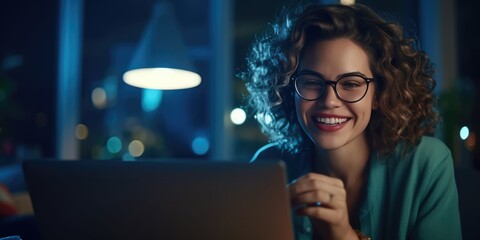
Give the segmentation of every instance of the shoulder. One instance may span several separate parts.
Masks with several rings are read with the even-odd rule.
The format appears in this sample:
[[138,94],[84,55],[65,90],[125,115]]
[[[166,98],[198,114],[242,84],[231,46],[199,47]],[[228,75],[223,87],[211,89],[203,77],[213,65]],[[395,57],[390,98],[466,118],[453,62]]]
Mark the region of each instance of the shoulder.
[[423,183],[429,183],[429,179],[435,175],[440,175],[444,174],[449,175],[453,172],[454,162],[449,148],[439,139],[433,137],[423,136],[418,144],[413,148],[412,148],[408,154],[404,155],[398,150],[402,148],[397,148],[396,157],[389,162],[389,171],[392,176],[397,176],[401,181],[405,181],[405,176],[408,176],[413,179],[423,179],[420,181],[426,181]]
[[[445,239],[457,239],[457,235],[459,227],[458,222],[458,202],[454,174],[454,163],[449,149],[440,139],[424,136],[417,145],[410,150],[408,154],[402,155],[400,150],[402,145],[400,145],[394,158],[390,158],[385,166],[388,174],[384,175],[388,184],[386,194],[389,207],[396,206],[392,209],[386,210],[406,224],[400,224],[396,223],[396,226],[407,226],[407,232],[411,232],[407,238],[420,239],[437,239],[442,233],[446,236],[455,235],[455,237],[445,237]],[[372,189],[382,189],[384,183],[371,181]],[[399,233],[406,231],[402,227],[397,229]],[[449,224],[445,223],[442,219],[449,218]],[[433,230],[432,226],[443,226],[438,229]]]
[[439,139],[433,137],[423,136],[418,144],[411,149],[407,154],[402,154],[402,145],[397,146],[397,150],[393,157],[388,158],[388,168],[391,176],[397,176],[401,179],[404,179],[406,175],[415,178],[415,176],[422,176],[422,178],[426,178],[435,172],[441,171],[443,172],[453,170],[453,160],[449,148]]
[[413,164],[419,167],[423,167],[432,170],[436,168],[440,165],[451,165],[453,168],[453,161],[450,149],[439,139],[432,137],[424,136],[416,147],[414,148],[412,158]]
[[423,136],[418,144],[415,149],[415,153],[418,154],[430,156],[446,156],[451,154],[450,149],[439,139],[432,137],[427,136]]
[[387,158],[390,162],[394,162],[399,164],[403,162],[409,162],[414,161],[418,163],[418,164],[432,161],[437,162],[442,161],[442,159],[448,158],[451,154],[450,149],[439,139],[434,137],[426,136],[422,136],[419,142],[415,145],[411,147],[407,147],[407,151],[405,154],[404,149],[405,144],[399,143],[396,148],[395,152]]

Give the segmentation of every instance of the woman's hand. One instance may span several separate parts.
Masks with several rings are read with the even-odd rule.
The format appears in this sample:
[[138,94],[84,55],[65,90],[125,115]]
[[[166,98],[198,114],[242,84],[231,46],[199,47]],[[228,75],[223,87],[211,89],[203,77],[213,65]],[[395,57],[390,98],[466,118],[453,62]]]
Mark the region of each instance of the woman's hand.
[[289,189],[292,206],[297,214],[310,217],[314,226],[322,235],[324,239],[359,239],[349,222],[348,211],[346,196],[346,191],[343,182],[339,179],[315,173],[308,173],[289,185]]

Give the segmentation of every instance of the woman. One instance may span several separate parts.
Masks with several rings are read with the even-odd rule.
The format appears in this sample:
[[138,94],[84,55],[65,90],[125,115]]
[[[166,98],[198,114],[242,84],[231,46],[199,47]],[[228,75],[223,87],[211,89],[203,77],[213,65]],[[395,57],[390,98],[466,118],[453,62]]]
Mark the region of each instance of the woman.
[[360,5],[345,6],[341,5],[323,6],[312,4],[296,13],[286,14],[278,24],[272,24],[273,30],[256,40],[248,59],[248,71],[243,75],[257,119],[272,142],[259,150],[253,158],[254,162],[280,158],[286,162],[296,239],[461,239],[457,191],[454,178],[452,154],[441,141],[429,136],[433,134],[439,118],[434,108],[436,101],[432,91],[435,85],[431,63],[425,53],[416,49],[413,40],[404,37],[400,26],[382,19],[366,6]]

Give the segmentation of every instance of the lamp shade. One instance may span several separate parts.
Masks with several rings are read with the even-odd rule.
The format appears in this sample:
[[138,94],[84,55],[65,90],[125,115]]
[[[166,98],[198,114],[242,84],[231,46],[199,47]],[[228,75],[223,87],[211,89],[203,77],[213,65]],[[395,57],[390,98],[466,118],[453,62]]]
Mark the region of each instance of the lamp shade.
[[201,76],[194,72],[194,67],[188,55],[186,46],[182,37],[179,26],[176,20],[173,7],[165,1],[161,1],[156,3],[153,9],[153,15],[141,39],[131,62],[127,70],[122,77],[127,84],[137,87],[151,89],[163,89],[165,90],[191,88],[201,84]]

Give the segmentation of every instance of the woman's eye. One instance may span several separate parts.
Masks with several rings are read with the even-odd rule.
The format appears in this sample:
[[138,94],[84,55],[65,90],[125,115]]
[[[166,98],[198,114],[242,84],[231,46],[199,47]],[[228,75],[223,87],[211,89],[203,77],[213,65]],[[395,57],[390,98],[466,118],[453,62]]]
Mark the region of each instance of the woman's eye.
[[316,80],[304,80],[303,85],[306,87],[310,88],[314,88],[321,87],[322,85],[320,81]]
[[322,86],[323,85],[322,80],[317,79],[319,78],[309,77],[304,77],[300,79],[300,80],[302,84],[300,84],[304,87],[313,88],[317,88]]
[[356,82],[346,82],[342,84],[342,86],[349,87],[355,87],[360,85]]
[[342,88],[347,89],[354,89],[362,86],[362,83],[359,81],[352,80],[348,80],[346,81],[342,81],[340,85],[341,85]]

